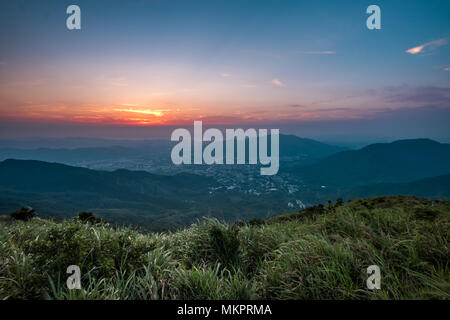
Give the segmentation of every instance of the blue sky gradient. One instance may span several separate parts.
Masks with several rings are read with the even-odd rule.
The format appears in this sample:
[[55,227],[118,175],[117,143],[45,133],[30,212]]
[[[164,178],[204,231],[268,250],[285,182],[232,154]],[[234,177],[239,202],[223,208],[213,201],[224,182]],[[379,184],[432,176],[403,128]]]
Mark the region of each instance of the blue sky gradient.
[[[0,11],[0,134],[14,135],[13,124],[57,124],[97,126],[131,126],[136,125],[165,126],[191,123],[196,119],[202,119],[207,123],[225,125],[276,126],[288,132],[320,138],[326,130],[326,138],[352,135],[389,138],[413,137],[414,133],[443,140],[450,140],[449,118],[450,98],[450,1],[369,1],[185,1],[1,1]],[[82,30],[70,31],[65,28],[66,8],[73,3],[79,5],[82,12]],[[366,29],[366,7],[375,3],[381,7],[382,30]],[[407,50],[423,46],[420,52],[411,55]],[[78,135],[72,129],[64,135]]]

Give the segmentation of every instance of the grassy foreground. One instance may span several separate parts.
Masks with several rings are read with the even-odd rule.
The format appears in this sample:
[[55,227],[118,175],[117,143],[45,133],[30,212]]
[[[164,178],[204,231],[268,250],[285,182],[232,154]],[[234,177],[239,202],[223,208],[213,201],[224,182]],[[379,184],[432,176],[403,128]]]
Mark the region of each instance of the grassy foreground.
[[[128,228],[115,228],[103,223],[95,224],[83,222],[76,219],[58,222],[36,218],[28,222],[3,220],[0,224],[0,299],[437,299],[448,299],[450,294],[449,243],[450,217],[450,202],[404,197],[382,197],[357,200],[342,204],[312,207],[299,213],[263,220],[227,225],[214,220],[206,219],[182,231],[159,234],[143,234]],[[370,291],[366,288],[367,266],[376,264],[381,268],[381,290]],[[82,290],[68,290],[66,284],[68,265],[77,265],[81,268]]]

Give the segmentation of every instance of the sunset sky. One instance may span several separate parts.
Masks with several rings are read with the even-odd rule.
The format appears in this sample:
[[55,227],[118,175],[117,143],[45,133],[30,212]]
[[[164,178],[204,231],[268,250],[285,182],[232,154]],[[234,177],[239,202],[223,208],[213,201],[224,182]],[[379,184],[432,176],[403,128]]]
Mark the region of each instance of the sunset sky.
[[[47,135],[82,136],[84,127],[111,128],[145,126],[187,126],[199,119],[210,125],[281,127],[286,131],[313,136],[352,135],[394,137],[427,136],[450,141],[450,1],[359,1],[355,0],[333,1],[212,1],[146,1],[142,0],[116,1],[42,1],[4,0],[0,4],[0,137],[35,136],[49,127],[60,128]],[[66,7],[74,3],[81,7],[82,30],[69,31],[66,27]],[[381,6],[382,30],[366,29],[366,9],[371,3]]]

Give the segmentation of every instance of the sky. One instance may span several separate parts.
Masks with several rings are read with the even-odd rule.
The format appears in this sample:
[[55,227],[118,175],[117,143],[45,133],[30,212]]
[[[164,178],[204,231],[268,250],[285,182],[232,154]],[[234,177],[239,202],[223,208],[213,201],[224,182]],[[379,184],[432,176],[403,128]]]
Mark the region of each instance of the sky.
[[[190,0],[176,1],[113,0],[79,1],[50,0],[44,1],[4,0],[0,4],[0,138],[51,137],[82,136],[139,139],[165,136],[168,128],[192,126],[194,120],[202,120],[208,126],[280,128],[281,132],[329,140],[389,139],[427,137],[450,142],[450,2],[434,0],[388,1],[331,0],[303,1]],[[81,7],[81,30],[68,30],[66,26],[66,8],[73,3]],[[376,3],[381,9],[381,30],[369,30],[366,26],[366,7]]]

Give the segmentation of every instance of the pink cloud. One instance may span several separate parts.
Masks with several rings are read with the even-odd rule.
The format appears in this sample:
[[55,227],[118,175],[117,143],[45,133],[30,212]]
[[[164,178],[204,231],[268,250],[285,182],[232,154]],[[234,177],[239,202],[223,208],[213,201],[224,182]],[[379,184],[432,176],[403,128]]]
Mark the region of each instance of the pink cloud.
[[277,78],[274,79],[270,82],[276,86],[283,87],[286,85]]
[[444,38],[442,39],[436,40],[428,42],[424,44],[414,47],[405,51],[408,53],[414,55],[421,53],[425,52],[423,51],[428,51],[433,50],[448,43],[448,40]]

